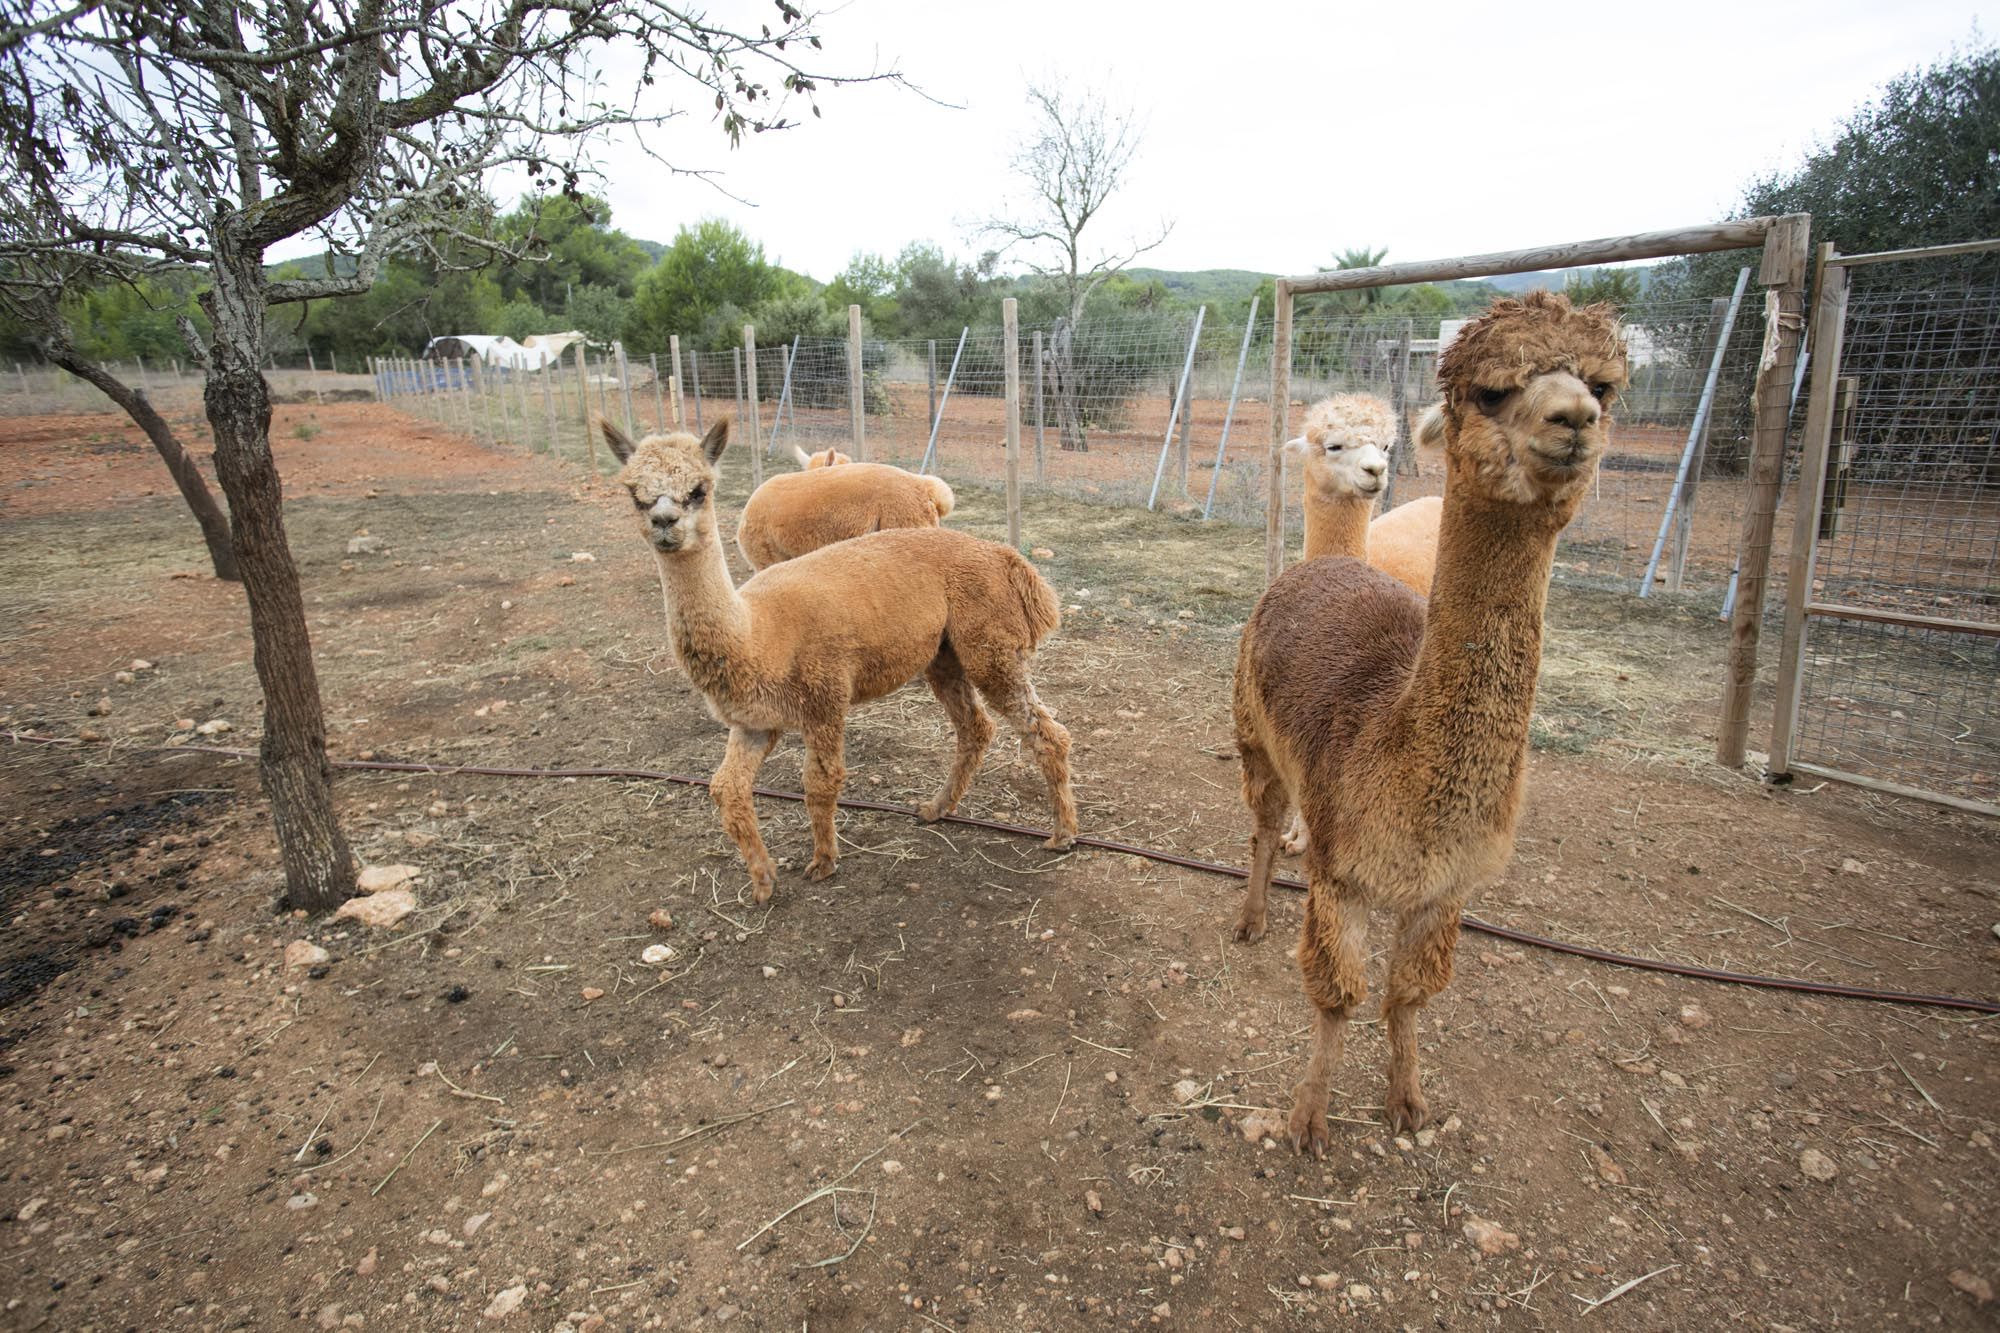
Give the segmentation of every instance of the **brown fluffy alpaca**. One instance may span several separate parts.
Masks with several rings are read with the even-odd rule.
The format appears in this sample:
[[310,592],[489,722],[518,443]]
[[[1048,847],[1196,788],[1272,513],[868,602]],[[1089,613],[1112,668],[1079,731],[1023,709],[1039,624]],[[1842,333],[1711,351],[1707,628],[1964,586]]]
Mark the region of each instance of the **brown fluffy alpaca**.
[[1540,292],[1500,302],[1466,328],[1441,359],[1447,475],[1436,575],[1429,601],[1358,560],[1335,557],[1305,562],[1286,572],[1265,592],[1243,634],[1235,679],[1233,715],[1254,831],[1252,872],[1237,925],[1238,939],[1255,942],[1266,930],[1268,887],[1284,809],[1295,795],[1312,838],[1306,865],[1309,887],[1297,955],[1317,1015],[1307,1072],[1295,1089],[1289,1127],[1296,1147],[1322,1156],[1329,1143],[1325,1104],[1349,1016],[1366,994],[1363,941],[1370,908],[1395,914],[1383,1008],[1390,1049],[1387,1118],[1400,1130],[1426,1121],[1415,1043],[1416,1010],[1449,982],[1461,908],[1473,890],[1497,876],[1511,855],[1555,544],[1589,489],[1607,438],[1603,408],[1627,380],[1624,348],[1609,306],[1576,310],[1562,297]]
[[850,462],[832,466],[812,466],[805,471],[772,475],[746,501],[738,527],[737,545],[753,569],[761,570],[838,541],[876,531],[899,528],[933,528],[954,509],[952,489],[940,478],[914,474],[889,465]]
[[1056,593],[1018,551],[940,528],[898,529],[834,544],[757,574],[733,588],[717,530],[714,504],[715,466],[727,442],[729,419],[720,419],[701,440],[684,433],[649,436],[635,444],[601,416],[597,424],[623,466],[618,479],[632,497],[658,565],[674,656],[717,718],[731,728],[725,757],[712,782],[712,798],[751,875],[756,902],[769,899],[775,870],[760,834],[751,794],[757,770],[783,733],[799,732],[806,746],[805,793],[815,849],[808,875],[821,880],[836,870],[835,810],[844,776],[843,744],[846,713],[923,675],[945,708],[957,737],[956,757],[940,796],[919,808],[927,821],[952,811],[970,785],[995,730],[980,702],[1017,730],[1034,751],[1052,800],[1056,828],[1046,847],[1069,847],[1078,829],[1068,773],[1069,735],[1037,697],[1028,673],[1035,647],[1060,623]]

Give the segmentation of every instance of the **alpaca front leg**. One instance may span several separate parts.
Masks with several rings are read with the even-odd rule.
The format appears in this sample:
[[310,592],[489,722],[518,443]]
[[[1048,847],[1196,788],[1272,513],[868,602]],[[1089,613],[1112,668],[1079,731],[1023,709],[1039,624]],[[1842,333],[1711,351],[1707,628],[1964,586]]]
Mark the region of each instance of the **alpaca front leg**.
[[971,785],[996,729],[979,704],[971,685],[955,655],[948,648],[936,658],[926,672],[926,680],[946,712],[955,732],[956,754],[944,788],[936,799],[918,806],[919,817],[930,823],[953,811]]
[[732,726],[723,762],[711,779],[711,796],[720,813],[724,828],[742,856],[751,877],[754,901],[761,904],[769,899],[775,883],[775,869],[761,836],[753,798],[754,781],[759,768],[778,740],[779,733]]
[[1419,1129],[1429,1120],[1428,1105],[1421,1091],[1416,1038],[1416,1018],[1423,1005],[1450,982],[1460,922],[1461,901],[1454,899],[1422,906],[1399,917],[1397,938],[1390,955],[1388,985],[1384,995],[1383,1013],[1390,1051],[1386,1108],[1390,1126],[1399,1133]]
[[1322,1159],[1331,1143],[1326,1109],[1332,1071],[1342,1058],[1346,1025],[1354,1008],[1365,999],[1366,985],[1362,946],[1366,912],[1356,905],[1339,901],[1336,883],[1315,876],[1311,879],[1298,951],[1305,991],[1316,1008],[1313,1038],[1305,1074],[1294,1090],[1294,1101],[1289,1120],[1290,1136],[1296,1150]]
[[844,782],[844,718],[836,718],[833,722],[806,730],[805,794],[813,841],[813,856],[807,872],[810,880],[821,881],[835,873],[838,857],[835,818],[839,794]]
[[1234,933],[1236,940],[1253,944],[1266,934],[1269,886],[1279,839],[1278,825],[1289,799],[1285,785],[1263,749],[1238,743],[1243,765],[1244,796],[1252,816],[1252,864]]

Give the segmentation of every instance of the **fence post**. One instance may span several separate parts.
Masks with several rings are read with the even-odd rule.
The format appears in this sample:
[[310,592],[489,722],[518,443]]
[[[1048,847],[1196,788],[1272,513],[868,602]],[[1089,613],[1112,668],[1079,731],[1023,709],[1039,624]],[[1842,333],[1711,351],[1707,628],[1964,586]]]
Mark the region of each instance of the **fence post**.
[[1290,283],[1282,278],[1277,280],[1275,288],[1270,411],[1270,437],[1267,456],[1266,581],[1267,586],[1283,571],[1283,529],[1285,513],[1283,445],[1287,438],[1290,386],[1290,362],[1293,327],[1293,295]]
[[703,433],[703,421],[702,396],[699,372],[700,366],[700,353],[698,349],[689,353],[688,364],[694,396],[694,419],[695,433],[699,434]]
[[1405,319],[1390,368],[1390,396],[1395,425],[1395,438],[1392,446],[1391,465],[1382,506],[1385,511],[1394,506],[1397,477],[1402,474],[1416,475],[1418,468],[1408,422],[1408,381],[1411,359],[1413,321]]
[[576,363],[578,376],[581,424],[589,450],[590,468],[593,478],[599,476],[597,433],[592,429],[589,396],[589,375],[587,361],[587,339],[579,338],[576,343]]
[[463,413],[464,433],[477,440],[477,423],[472,398],[472,383],[467,361],[463,358],[453,357],[451,361],[455,378],[461,392],[459,403]]
[[662,433],[666,433],[667,427],[662,384],[659,370],[657,353],[651,353],[649,359],[652,374],[655,400],[655,429]]
[[746,367],[746,402],[750,427],[747,435],[750,445],[753,490],[763,482],[763,458],[761,449],[757,447],[761,434],[761,418],[758,394],[755,333],[754,325],[746,323],[743,327],[743,348]]
[[1198,310],[1170,415],[1147,507],[1149,511],[1154,509],[1176,429],[1184,409],[1190,382],[1192,366],[1198,346],[1201,329],[1205,316],[1205,304]]
[[1766,236],[1759,280],[1767,287],[1765,340],[1755,391],[1756,413],[1747,501],[1738,556],[1739,580],[1726,665],[1726,682],[1718,731],[1717,758],[1725,767],[1740,768],[1746,756],[1750,701],[1755,678],[1764,596],[1778,499],[1783,477],[1784,447],[1791,400],[1786,391],[1792,380],[1800,337],[1803,286],[1809,245],[1810,215],[1801,213],[1780,217]]
[[621,340],[614,343],[617,371],[621,388],[621,398],[625,421],[626,432],[629,439],[636,434],[636,423],[633,411],[628,360]]
[[317,369],[314,357],[309,346],[307,352],[309,375],[317,403],[324,406],[324,399],[319,386]]
[[949,370],[942,397],[937,401],[928,443],[919,470],[919,474],[928,474],[935,453],[941,420],[941,412],[948,401],[969,332],[969,326],[964,326]]
[[1239,392],[1255,325],[1260,297],[1254,294],[1246,323],[1224,423],[1219,441],[1209,489],[1203,513],[1203,521],[1210,521],[1219,478],[1224,467],[1227,445]]
[[731,356],[734,385],[734,411],[736,424],[739,430],[747,415],[744,403],[743,374],[743,355],[741,346],[731,347]]
[[1019,464],[1020,460],[1020,385],[1018,303],[1016,297],[1003,299],[1003,318],[1006,470],[1005,485],[1009,545],[1018,550],[1021,544]]
[[686,422],[685,405],[683,401],[684,382],[679,336],[675,334],[669,338],[670,373],[669,379],[672,401],[672,422],[675,429],[684,429]]
[[850,304],[847,311],[848,327],[848,372],[851,440],[854,459],[858,461],[869,461],[865,429],[865,396],[861,309],[858,304]]
[[531,452],[537,452],[530,427],[531,409],[527,384],[527,369],[524,357],[510,367],[510,377],[515,384],[521,421],[522,443]]
[[547,452],[559,456],[560,452],[557,431],[557,411],[551,383],[551,361],[544,353],[539,368],[539,374],[545,411]]
[[774,416],[773,432],[765,449],[767,454],[775,449],[776,440],[781,430],[791,391],[793,372],[802,334],[795,334],[794,342],[786,351],[781,393]]
[[1042,332],[1037,329],[1032,336],[1032,352],[1034,363],[1035,429],[1035,480],[1038,485],[1046,484],[1045,459]]
[[1750,268],[1746,266],[1741,269],[1715,345],[1674,483],[1667,500],[1656,542],[1641,579],[1638,595],[1643,599],[1648,597],[1666,546],[1675,515],[1689,487],[1692,466],[1701,441],[1706,437],[1724,358],[1739,306],[1749,281]]
[[1806,605],[1811,599],[1811,574],[1819,532],[1819,511],[1823,508],[1825,473],[1834,426],[1849,280],[1847,266],[1826,263],[1836,254],[1832,243],[1821,243],[1813,326],[1814,365],[1798,476],[1794,493],[1794,527],[1789,557],[1782,643],[1767,771],[1774,776],[1789,772],[1802,682]]
[[927,434],[934,436],[938,413],[936,363],[936,340],[931,338],[928,342],[927,363],[929,393],[927,415]]
[[[1681,500],[1676,510],[1666,586],[1669,592],[1677,594],[1682,591],[1692,534],[1692,525],[1707,448],[1713,432],[1714,413],[1712,408],[1696,442]],[[1727,342],[1718,338],[1725,316],[1733,316],[1735,303],[1726,298],[1712,298],[1709,322],[1704,337],[1704,346],[1714,343],[1718,355]],[[1802,345],[1798,365],[1803,370],[1808,358]],[[1812,289],[1818,290],[1816,278]]]

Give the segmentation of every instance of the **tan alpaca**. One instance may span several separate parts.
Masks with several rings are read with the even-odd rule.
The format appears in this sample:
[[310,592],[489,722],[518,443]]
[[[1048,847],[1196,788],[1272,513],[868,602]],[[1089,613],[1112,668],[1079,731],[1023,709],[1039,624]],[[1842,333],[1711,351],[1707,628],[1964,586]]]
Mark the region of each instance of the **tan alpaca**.
[[955,496],[941,478],[917,475],[889,465],[843,462],[836,465],[810,464],[807,470],[770,476],[745,503],[738,528],[737,545],[753,569],[764,569],[850,537],[895,528],[934,528],[954,510]]
[[1253,824],[1253,866],[1237,926],[1237,938],[1253,942],[1265,934],[1269,883],[1284,809],[1294,795],[1312,835],[1306,864],[1308,892],[1297,954],[1317,1015],[1307,1070],[1295,1089],[1289,1127],[1296,1147],[1322,1156],[1329,1143],[1325,1105],[1349,1016],[1366,996],[1363,943],[1370,908],[1394,913],[1383,1008],[1390,1049],[1387,1118],[1400,1130],[1426,1121],[1414,1036],[1417,1010],[1449,982],[1461,908],[1473,890],[1497,876],[1511,856],[1541,645],[1543,615],[1557,537],[1584,499],[1607,441],[1604,409],[1627,380],[1624,348],[1609,306],[1573,310],[1565,297],[1537,292],[1497,303],[1465,329],[1441,359],[1447,475],[1436,575],[1429,601],[1360,561],[1337,557],[1307,561],[1286,572],[1265,592],[1243,634],[1235,679],[1233,715]]
[[1410,501],[1375,517],[1368,528],[1368,564],[1395,578],[1421,595],[1428,596],[1434,576],[1443,506],[1441,497],[1427,496]]
[[[757,903],[769,899],[775,878],[751,797],[756,771],[783,733],[800,732],[806,746],[805,793],[815,849],[808,876],[823,880],[837,868],[834,813],[844,776],[843,747],[846,712],[923,676],[944,706],[957,737],[956,757],[940,795],[919,808],[927,822],[952,811],[971,783],[995,730],[980,702],[1019,732],[1035,754],[1052,799],[1056,831],[1044,845],[1060,849],[1073,843],[1078,825],[1068,774],[1069,735],[1037,697],[1028,673],[1034,649],[1060,622],[1056,593],[1018,551],[937,527],[886,531],[802,555],[732,586],[715,522],[715,465],[728,441],[729,418],[718,420],[701,440],[684,433],[649,436],[635,444],[602,416],[596,423],[623,466],[617,481],[629,491],[658,564],[673,654],[716,717],[730,727],[727,751],[710,789],[726,830],[746,861]],[[834,476],[865,465],[831,468]]]
[[791,447],[794,458],[802,471],[841,465],[852,462],[851,456],[832,448],[808,454],[795,443]]

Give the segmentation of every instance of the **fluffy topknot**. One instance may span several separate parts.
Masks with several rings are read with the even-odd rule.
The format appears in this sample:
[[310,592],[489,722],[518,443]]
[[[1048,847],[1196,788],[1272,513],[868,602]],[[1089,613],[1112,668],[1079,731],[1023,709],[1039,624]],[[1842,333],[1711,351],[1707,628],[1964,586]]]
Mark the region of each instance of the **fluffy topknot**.
[[1386,452],[1392,448],[1396,438],[1394,411],[1386,401],[1371,394],[1350,393],[1330,396],[1315,403],[1305,415],[1302,436],[1316,450],[1324,447],[1330,436],[1347,445],[1373,444]]
[[1439,358],[1437,378],[1447,397],[1455,400],[1469,388],[1520,388],[1539,375],[1560,369],[1587,379],[1608,379],[1621,390],[1627,381],[1626,348],[1614,306],[1602,303],[1577,308],[1562,294],[1535,289],[1522,298],[1497,300],[1484,314],[1467,324]]

